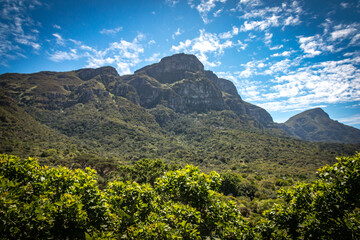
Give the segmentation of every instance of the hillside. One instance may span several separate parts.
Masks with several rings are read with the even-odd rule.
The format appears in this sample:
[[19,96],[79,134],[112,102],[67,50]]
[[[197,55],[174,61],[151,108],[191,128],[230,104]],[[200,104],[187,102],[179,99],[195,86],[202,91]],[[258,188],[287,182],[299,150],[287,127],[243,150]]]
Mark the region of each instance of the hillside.
[[4,74],[0,76],[0,85],[2,96],[1,152],[23,156],[28,155],[38,157],[42,163],[78,167],[93,166],[99,162],[105,162],[113,166],[145,158],[159,158],[179,164],[191,163],[199,166],[205,171],[215,170],[222,171],[229,170],[240,173],[285,176],[289,174],[300,177],[312,175],[318,167],[335,161],[334,156],[352,154],[359,149],[359,145],[345,144],[312,143],[299,140],[290,137],[274,123],[270,115],[263,109],[242,100],[231,81],[219,78],[214,73],[205,70],[201,62],[194,55],[178,54],[163,59],[158,63],[140,69],[131,75],[119,76],[116,70],[110,66],[96,69],[83,69],[67,72],[42,72],[30,74]]
[[360,130],[343,124],[336,121],[330,119],[329,115],[320,108],[316,108],[314,109],[308,110],[292,117],[283,124],[281,125],[284,131],[285,131],[290,135],[307,141],[324,142],[354,143],[360,143]]

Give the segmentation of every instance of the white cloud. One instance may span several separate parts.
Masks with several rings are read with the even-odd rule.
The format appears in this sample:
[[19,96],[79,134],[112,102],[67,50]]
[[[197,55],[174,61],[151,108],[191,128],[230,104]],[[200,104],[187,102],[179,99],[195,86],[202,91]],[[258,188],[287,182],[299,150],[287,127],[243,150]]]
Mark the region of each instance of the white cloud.
[[213,13],[214,18],[215,17],[219,17],[222,12],[223,12],[224,8],[222,8]]
[[288,57],[293,53],[295,52],[293,51],[285,51],[281,53],[276,53],[271,55],[271,57]]
[[138,32],[138,33],[134,40],[132,41],[137,42],[139,42],[143,40],[145,40],[146,37],[145,34],[144,34],[140,32]]
[[[105,57],[94,57],[90,55],[89,54],[90,60],[88,60],[88,64],[85,66],[88,68],[96,68],[107,65],[110,65],[114,63],[116,58],[118,61],[116,55],[115,58],[109,57],[103,58]],[[121,67],[121,71],[130,72],[130,70],[126,64],[126,67]],[[118,62],[117,60],[116,65],[117,66],[121,65],[119,60]]]
[[180,0],[165,0],[165,3],[172,7],[173,7],[180,2],[178,1]]
[[59,45],[65,46],[65,42],[61,35],[57,33],[53,33],[55,34],[51,34],[56,38],[56,43]]
[[267,65],[271,66],[262,73],[268,75],[272,76],[277,73],[284,74],[288,74],[290,70],[289,69],[294,66],[295,66],[299,63],[298,62],[294,60],[285,59],[283,60],[282,60],[273,64],[269,64]]
[[241,17],[241,18],[249,20],[249,19],[256,18],[265,18],[268,16],[280,14],[282,12],[282,8],[278,7],[266,7],[262,9],[254,9],[250,11],[246,11]]
[[293,17],[295,16],[290,16],[285,19],[284,22],[284,26],[290,26],[299,25],[301,22],[299,16],[297,15],[298,16]]
[[42,5],[41,3],[35,0],[21,1],[23,0],[13,0],[11,1],[0,1],[0,65],[8,66],[8,61],[14,60],[20,57],[26,57],[26,53],[29,49],[25,47],[30,47],[33,51],[37,52],[41,47],[40,43],[38,39],[39,30],[37,28],[39,24],[29,17],[28,12]]
[[232,31],[227,31],[229,32],[226,32],[219,34],[219,37],[222,39],[229,39],[233,37],[232,33],[230,32]]
[[79,41],[74,40],[68,41],[73,43],[74,47],[66,51],[56,51],[49,55],[49,59],[55,62],[59,62],[69,60],[76,60],[84,57],[87,63],[86,67],[95,68],[100,67],[106,65],[114,65],[117,69],[120,74],[131,74],[131,68],[141,62],[140,55],[144,53],[144,49],[141,42],[145,40],[145,36],[140,33],[130,42],[125,40],[121,40],[117,42],[110,43],[108,47],[102,50],[98,50],[90,46],[83,44]]
[[204,65],[208,66],[213,67],[217,66],[221,64],[219,61],[212,62],[208,61],[208,54],[212,54],[219,55],[223,54],[224,49],[233,47],[235,45],[232,41],[228,40],[221,41],[221,38],[217,34],[207,33],[203,28],[200,32],[200,36],[191,40],[188,39],[184,42],[180,42],[178,46],[172,46],[171,51],[176,52],[180,52],[182,51],[190,53],[195,54]]
[[350,4],[345,2],[342,2],[341,1],[340,6],[344,8],[348,8]]
[[180,29],[179,27],[176,32],[174,32],[173,36],[172,34],[172,39],[175,39],[175,37],[181,35],[183,33]]
[[238,40],[236,45],[238,46],[240,50],[245,50],[247,48],[248,44],[244,43],[243,43],[239,40]]
[[76,45],[82,45],[82,42],[77,40],[72,39],[68,39],[68,40]]
[[239,28],[238,28],[235,26],[233,26],[231,31],[223,32],[225,33],[220,33],[219,36],[221,39],[228,39],[233,37],[239,34]]
[[306,37],[302,36],[298,36],[300,47],[306,54],[304,57],[314,57],[321,54],[325,52],[329,52],[333,53],[342,51],[348,47],[355,46],[359,44],[360,36],[359,32],[360,30],[360,23],[354,23],[346,25],[344,24],[334,25],[334,22],[327,18],[324,23],[320,25],[324,28],[324,35],[317,34],[313,36],[308,36]]
[[360,114],[354,114],[356,115],[351,115],[353,116],[338,119],[338,121],[343,123],[352,125],[359,124],[360,124]]
[[254,75],[257,75],[262,74],[264,73],[259,73],[263,71],[262,69],[267,66],[267,65],[264,60],[252,60],[254,61],[250,61],[245,64],[242,64],[242,65],[245,69],[242,71],[238,72],[238,76],[241,78],[248,78]]
[[343,29],[337,30],[331,33],[331,39],[334,41],[340,39],[348,38],[350,36],[357,32],[357,29],[352,27],[347,27],[349,28],[345,28]]
[[237,7],[238,9],[242,9],[243,7],[247,8],[251,8],[262,5],[262,1],[260,0],[240,0]]
[[114,35],[123,29],[122,27],[115,27],[117,28],[107,29],[103,29],[100,31],[99,32],[100,34],[107,35]]
[[316,36],[304,37],[299,37],[300,48],[306,53],[305,57],[314,57],[321,54],[324,46],[324,44],[322,40],[319,35],[314,35]]
[[150,45],[156,44],[156,41],[152,39],[152,41],[151,39],[148,43],[148,45]]
[[96,50],[92,48],[87,48],[90,50],[87,54],[87,63],[88,63],[86,67],[90,67],[94,68],[103,66],[107,64],[111,64],[115,65],[120,74],[130,74],[131,72],[130,67],[134,66],[140,62],[140,55],[145,51],[141,44],[139,44],[139,39],[142,39],[143,37],[138,35],[132,42],[124,41],[126,40],[121,40],[118,42],[114,42],[109,45],[109,47],[102,51]]
[[250,11],[248,7],[244,9],[240,7],[239,10],[245,13],[240,17],[246,20],[241,27],[241,31],[263,31],[272,27],[278,27],[282,26],[283,31],[285,26],[293,26],[301,24],[300,15],[304,12],[297,1],[294,1],[290,4],[282,3],[281,7],[274,6],[276,7],[253,8],[259,6],[259,4],[254,4],[258,1],[240,1],[239,5],[246,3],[252,3]]
[[60,30],[61,28],[62,27],[56,24],[55,25],[54,23],[53,28],[58,29]]
[[355,45],[359,46],[360,44],[360,40],[359,42],[360,38],[360,33],[358,34],[356,34],[351,40],[350,44],[348,45]]
[[271,27],[276,27],[280,25],[279,20],[279,16],[273,15],[269,17],[268,16],[265,20],[255,21],[245,21],[243,25],[240,30],[244,32],[254,30],[263,31]]
[[300,68],[290,73],[277,77],[273,80],[274,84],[270,89],[262,92],[268,92],[263,95],[262,102],[259,102],[260,105],[271,111],[279,111],[302,110],[319,105],[350,102],[356,102],[360,101],[360,71],[357,67],[360,62],[360,58],[347,58],[342,60],[321,62],[308,67]]
[[265,37],[264,40],[265,44],[270,45],[272,40],[273,34],[271,33],[267,33],[269,32],[265,33]]
[[55,53],[51,54],[49,58],[51,60],[55,62],[60,62],[66,60],[75,60],[80,58],[81,57],[77,54],[77,50],[76,49],[72,49],[68,52],[60,51],[56,51]]
[[[330,104],[353,102],[360,102],[360,70],[358,67],[360,63],[360,57],[354,52],[350,57],[335,61],[326,61],[303,67],[299,67],[299,63],[294,63],[288,59],[279,62],[271,63],[267,60],[253,60],[243,65],[244,70],[239,72],[222,72],[216,73],[220,76],[232,80],[236,86],[240,94],[244,100],[254,103],[270,111],[285,111],[303,110],[315,107],[325,107]],[[260,79],[254,76],[269,74],[273,77],[276,72],[278,73],[271,82],[253,79]],[[288,65],[298,67],[291,69]]]
[[278,50],[284,47],[282,44],[280,45],[279,45],[272,47],[268,48],[271,50]]
[[[210,21],[208,18],[208,13],[212,11],[216,6],[216,4],[217,2],[224,3],[228,0],[201,0],[200,4],[199,4],[195,7],[195,4],[194,6],[193,1],[188,1],[188,4],[192,7],[194,7],[196,8],[200,15],[202,19],[205,24],[209,23]],[[217,10],[214,15],[216,18],[216,15],[220,13],[222,11]]]
[[[287,59],[277,62],[270,62],[271,59],[255,60],[243,64],[244,70],[232,73],[226,72],[219,73],[219,76],[225,77],[232,80],[235,84],[240,94],[245,100],[256,104],[270,111],[285,111],[302,110],[318,106],[325,106],[329,104],[360,101],[360,69],[358,69],[360,62],[360,57],[355,53],[348,58],[336,61],[326,61],[304,67],[299,67],[301,58],[296,58],[291,60]],[[256,81],[253,79],[262,79],[267,76],[273,77],[273,81],[264,81],[260,80]],[[261,76],[260,78],[254,76]],[[289,53],[283,54],[288,55]]]
[[145,61],[150,62],[156,62],[160,60],[159,58],[160,54],[161,53],[154,53],[152,56],[146,59],[145,60]]

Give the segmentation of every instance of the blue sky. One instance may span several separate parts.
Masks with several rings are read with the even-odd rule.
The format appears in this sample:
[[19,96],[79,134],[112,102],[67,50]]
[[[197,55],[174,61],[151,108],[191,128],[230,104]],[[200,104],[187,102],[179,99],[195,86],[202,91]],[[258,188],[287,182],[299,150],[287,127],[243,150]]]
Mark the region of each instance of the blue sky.
[[276,122],[284,122],[291,116],[305,110],[316,107],[321,107],[334,119],[346,124],[360,128],[360,0],[322,0],[273,1],[265,0],[159,0],[155,1],[135,0],[78,0],[74,1],[62,0],[0,0],[0,73],[11,72],[29,73],[41,71],[68,71],[86,67],[114,66],[120,75],[132,73],[143,66],[159,61],[163,57],[180,52],[195,54],[209,70],[213,71],[219,76],[233,81],[244,100],[262,107],[269,111]]

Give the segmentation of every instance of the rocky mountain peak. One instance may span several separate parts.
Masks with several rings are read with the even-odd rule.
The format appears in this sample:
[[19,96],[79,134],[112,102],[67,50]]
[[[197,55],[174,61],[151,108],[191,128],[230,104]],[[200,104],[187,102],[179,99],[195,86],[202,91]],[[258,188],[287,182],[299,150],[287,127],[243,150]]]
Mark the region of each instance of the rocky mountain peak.
[[98,68],[95,69],[91,68],[87,68],[76,70],[75,72],[79,78],[85,81],[89,80],[99,75],[108,75],[116,77],[119,77],[119,75],[117,71],[114,67],[110,66],[107,66]]
[[198,59],[195,55],[180,53],[181,54],[177,54],[170,56],[164,58],[160,60],[159,66],[163,67],[163,71],[165,72],[176,71],[189,71],[191,72],[204,71],[204,67],[203,65]]
[[321,108],[315,108],[313,109],[312,109],[305,111],[300,114],[303,116],[307,116],[311,118],[312,119],[319,118],[323,118],[330,119],[329,115]]
[[284,125],[291,126],[296,126],[300,125],[303,126],[304,124],[309,125],[322,125],[327,124],[330,120],[332,121],[329,116],[323,109],[319,108],[315,108],[313,109],[307,110],[296,115],[292,117],[284,123],[286,124]]
[[[228,110],[232,111],[242,118],[251,119],[255,120],[259,126],[269,126],[273,124],[272,118],[268,112],[260,107],[250,104],[242,100],[232,82],[226,79],[218,78],[216,74],[211,71],[205,71],[204,66],[195,55],[181,53],[164,58],[159,62],[142,68],[138,70],[132,75],[127,75],[121,77],[123,83],[133,87],[136,94],[139,100],[138,103],[142,106],[149,109],[155,108],[160,104],[176,112],[182,113],[218,111]],[[118,91],[122,97],[126,97],[123,91]]]
[[319,108],[314,108],[316,109],[311,109],[298,114],[292,117],[280,126],[290,135],[308,141],[329,142],[360,143],[360,130],[354,128],[340,123],[331,119],[327,113],[323,109]]
[[152,77],[156,79],[162,83],[173,83],[182,79],[185,77],[186,72],[204,72],[204,66],[198,59],[195,55],[181,53],[170,56],[162,58],[160,62],[145,67],[135,71],[135,74],[139,74],[142,73]]

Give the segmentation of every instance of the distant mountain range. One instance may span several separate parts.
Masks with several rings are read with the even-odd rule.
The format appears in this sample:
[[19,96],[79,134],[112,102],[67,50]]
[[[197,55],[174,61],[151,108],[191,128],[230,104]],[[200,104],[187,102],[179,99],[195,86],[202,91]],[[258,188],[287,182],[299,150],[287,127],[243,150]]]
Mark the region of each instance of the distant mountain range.
[[130,160],[144,157],[172,159],[183,159],[213,166],[217,164],[247,162],[258,160],[285,161],[289,159],[316,158],[325,159],[334,154],[353,153],[359,146],[351,145],[317,145],[297,140],[344,143],[360,143],[360,130],[339,123],[330,119],[328,115],[320,109],[309,110],[293,117],[283,124],[274,123],[269,113],[262,108],[242,100],[232,82],[218,77],[213,72],[204,70],[204,65],[193,55],[177,54],[162,59],[157,63],[142,68],[129,75],[120,76],[113,67],[103,67],[96,69],[83,69],[67,72],[42,72],[30,74],[7,73],[0,76],[0,120],[1,140],[0,152],[43,157],[49,161],[53,159],[65,159],[85,152],[105,156],[118,156]]

